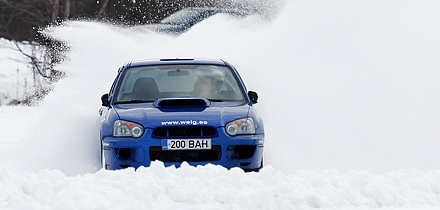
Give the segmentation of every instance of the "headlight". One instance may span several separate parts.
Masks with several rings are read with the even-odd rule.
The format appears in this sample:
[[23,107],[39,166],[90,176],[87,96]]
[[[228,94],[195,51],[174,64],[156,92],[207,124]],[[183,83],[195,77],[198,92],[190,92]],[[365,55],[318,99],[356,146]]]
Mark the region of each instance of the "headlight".
[[231,122],[226,125],[225,127],[226,133],[227,133],[232,136],[238,135],[241,134],[255,134],[255,128],[254,123],[252,118],[243,118]]
[[144,128],[140,125],[136,123],[131,122],[122,120],[116,120],[114,124],[113,135],[113,136],[120,137],[129,137],[138,138],[143,135],[144,131]]

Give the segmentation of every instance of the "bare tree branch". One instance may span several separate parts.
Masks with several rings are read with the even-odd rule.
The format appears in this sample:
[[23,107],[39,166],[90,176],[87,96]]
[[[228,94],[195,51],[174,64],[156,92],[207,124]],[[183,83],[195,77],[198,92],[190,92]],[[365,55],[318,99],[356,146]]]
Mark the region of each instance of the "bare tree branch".
[[39,62],[37,58],[28,54],[23,51],[16,41],[12,42],[14,43],[20,53],[25,56],[29,58],[33,67],[35,67],[38,72],[42,77],[46,78],[50,78],[50,77],[44,74],[40,67],[41,66],[41,62]]
[[101,17],[104,13],[105,14],[109,0],[104,0],[104,2],[99,11],[97,15],[99,16],[97,17]]

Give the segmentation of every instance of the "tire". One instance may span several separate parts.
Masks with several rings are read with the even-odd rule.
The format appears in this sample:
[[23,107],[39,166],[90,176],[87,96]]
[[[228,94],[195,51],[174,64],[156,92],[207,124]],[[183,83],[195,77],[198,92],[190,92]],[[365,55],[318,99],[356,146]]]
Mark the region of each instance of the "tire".
[[263,157],[261,161],[260,167],[255,170],[255,172],[260,172],[258,171],[262,169],[264,164],[263,163]]
[[245,172],[259,172],[259,170],[263,168],[263,159],[262,157],[261,163],[259,168],[251,169],[244,169]]
[[105,160],[104,150],[101,145],[101,168],[105,170],[107,170],[107,168]]

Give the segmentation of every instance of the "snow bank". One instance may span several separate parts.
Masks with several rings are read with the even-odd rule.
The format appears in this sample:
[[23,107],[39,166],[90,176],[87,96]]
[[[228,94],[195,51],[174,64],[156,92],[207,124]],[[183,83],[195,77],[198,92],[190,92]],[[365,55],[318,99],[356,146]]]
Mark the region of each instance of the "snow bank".
[[398,171],[381,175],[375,175],[360,171],[352,171],[342,174],[335,170],[325,170],[320,172],[302,171],[288,175],[280,172],[271,167],[266,167],[259,173],[245,173],[239,169],[227,170],[219,166],[209,165],[201,167],[193,167],[185,164],[180,168],[176,169],[172,167],[166,168],[159,162],[154,162],[150,168],[139,168],[136,172],[132,169],[117,171],[100,171],[96,173],[70,177],[66,176],[59,170],[42,170],[37,173],[25,172],[18,174],[13,174],[4,168],[0,169],[0,190],[0,209],[145,209],[317,209],[350,209],[357,208],[361,209],[415,207],[426,209],[433,209],[440,204],[440,171],[421,172],[417,170]]

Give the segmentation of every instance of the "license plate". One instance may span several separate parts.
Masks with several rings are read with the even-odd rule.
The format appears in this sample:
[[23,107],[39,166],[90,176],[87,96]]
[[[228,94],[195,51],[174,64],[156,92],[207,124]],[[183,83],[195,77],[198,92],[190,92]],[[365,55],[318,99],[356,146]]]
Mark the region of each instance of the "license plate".
[[162,150],[184,150],[203,149],[211,149],[211,139],[168,139],[166,140],[162,140]]

